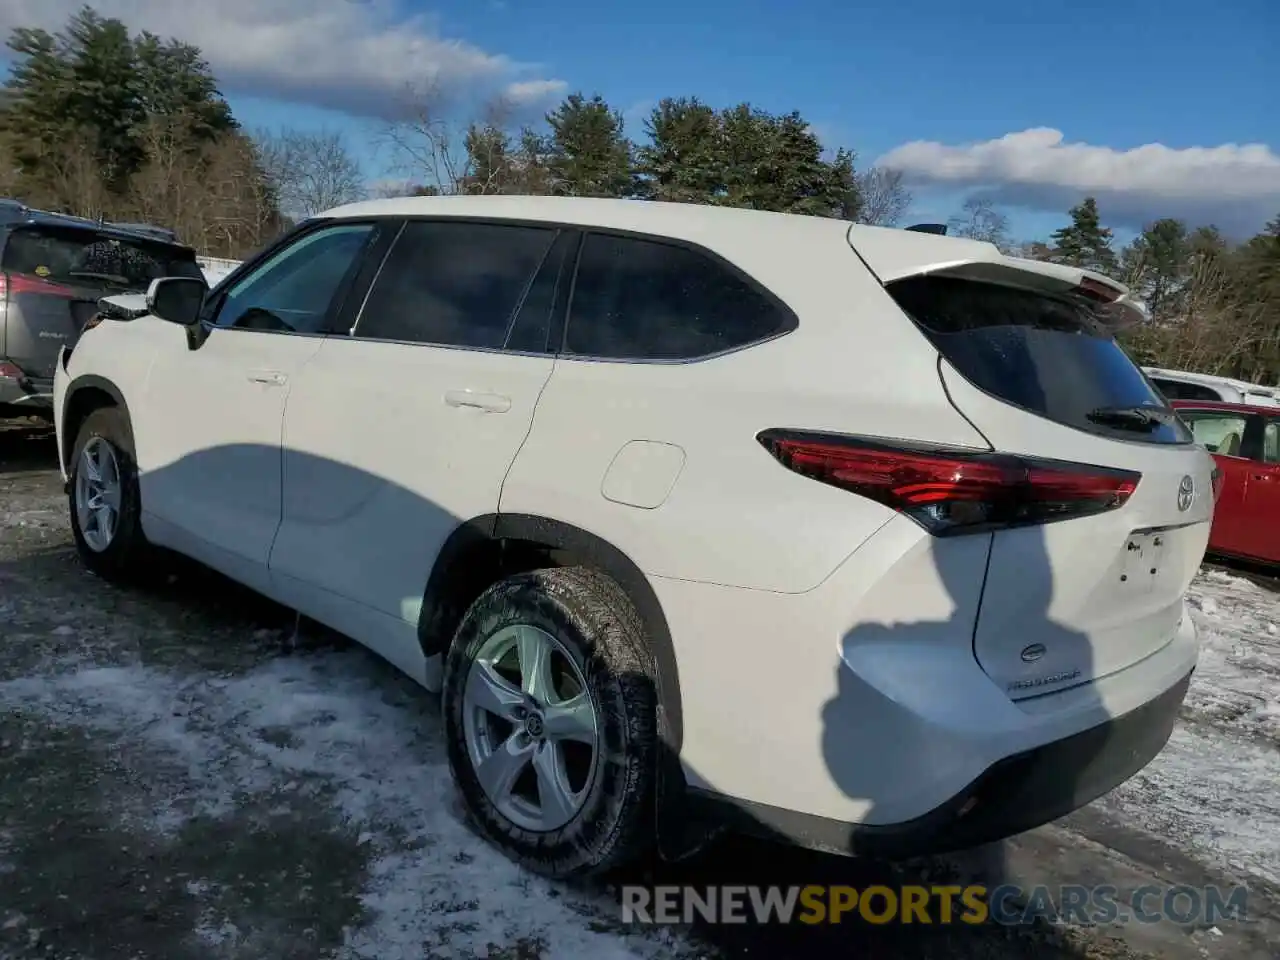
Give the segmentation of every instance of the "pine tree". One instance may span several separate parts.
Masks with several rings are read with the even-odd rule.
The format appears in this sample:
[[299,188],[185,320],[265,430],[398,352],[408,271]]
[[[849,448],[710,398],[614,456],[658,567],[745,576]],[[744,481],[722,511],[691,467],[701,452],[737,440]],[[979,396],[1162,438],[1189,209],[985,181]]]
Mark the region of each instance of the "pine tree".
[[624,135],[622,114],[612,110],[599,94],[587,99],[580,92],[569,95],[546,119],[550,129],[550,155],[548,164],[554,193],[563,195],[593,197],[627,197],[636,193],[631,164],[631,145]]
[[177,128],[174,136],[198,145],[238,128],[229,107],[220,95],[208,65],[195,47],[172,40],[165,42],[146,32],[132,38],[122,20],[103,18],[87,5],[74,15],[63,30],[53,34],[41,29],[17,28],[6,42],[15,57],[5,88],[9,104],[4,116],[5,127],[15,133],[15,157],[23,174],[39,176],[41,165],[65,152],[66,144],[91,138],[95,161],[109,186],[119,191],[146,162],[145,129],[160,119]]
[[1112,230],[1101,226],[1096,200],[1092,197],[1086,197],[1081,203],[1070,210],[1071,223],[1052,234],[1055,262],[1087,269],[1106,274],[1114,272],[1118,266],[1116,256],[1112,246]]
[[645,197],[656,200],[682,202],[710,203],[723,193],[722,129],[716,112],[696,98],[668,98],[661,101],[651,112],[645,123],[650,143],[637,149],[637,171],[641,177]]
[[1160,321],[1179,315],[1184,308],[1180,294],[1188,279],[1192,262],[1192,249],[1186,226],[1182,221],[1170,218],[1163,218],[1148,225],[1123,253],[1123,279],[1133,289],[1142,295],[1153,320]]

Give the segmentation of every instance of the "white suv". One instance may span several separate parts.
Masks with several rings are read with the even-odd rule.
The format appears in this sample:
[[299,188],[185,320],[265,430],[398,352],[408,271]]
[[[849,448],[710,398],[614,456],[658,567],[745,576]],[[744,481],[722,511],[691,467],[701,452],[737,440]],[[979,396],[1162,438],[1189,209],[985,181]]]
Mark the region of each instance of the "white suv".
[[135,307],[120,301],[58,364],[55,407],[74,536],[85,564],[110,579],[146,574],[162,547],[188,555],[361,642],[442,697],[452,769],[478,829],[513,858],[555,877],[601,872],[647,850],[677,857],[713,826],[728,824],[839,852],[905,855],[969,846],[1028,829],[1089,801],[1140,770],[1165,744],[1198,657],[1184,594],[1206,547],[1213,507],[1212,462],[1110,336],[1108,324],[1132,310],[1125,289],[1095,274],[1005,257],[990,244],[825,219],[688,205],[580,199],[483,197],[396,199],[346,206],[302,225],[207,292],[198,280],[161,279]]

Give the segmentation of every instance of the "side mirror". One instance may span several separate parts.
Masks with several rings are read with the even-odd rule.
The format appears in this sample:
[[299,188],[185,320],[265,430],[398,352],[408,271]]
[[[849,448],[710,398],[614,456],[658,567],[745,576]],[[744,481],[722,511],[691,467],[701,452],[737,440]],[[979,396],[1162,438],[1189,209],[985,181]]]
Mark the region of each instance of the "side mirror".
[[150,314],[164,320],[188,327],[193,327],[198,324],[201,310],[208,288],[207,283],[202,279],[187,277],[164,277],[152,281],[146,294],[146,307]]

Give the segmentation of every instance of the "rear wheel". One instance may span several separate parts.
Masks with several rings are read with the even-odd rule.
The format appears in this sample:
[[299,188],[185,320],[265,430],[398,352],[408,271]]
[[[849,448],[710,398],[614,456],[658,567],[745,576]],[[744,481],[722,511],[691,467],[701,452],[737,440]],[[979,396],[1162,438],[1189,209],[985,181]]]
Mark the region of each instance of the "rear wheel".
[[585,568],[560,568],[513,576],[493,586],[472,605],[457,632],[446,663],[443,704],[450,764],[468,811],[481,833],[507,855],[538,873],[562,879],[603,873],[637,858],[652,841],[656,738],[656,692],[641,623],[624,592],[610,579]]
[[118,582],[136,582],[152,570],[155,553],[143,534],[140,521],[141,509],[131,433],[126,416],[118,408],[106,407],[92,411],[81,426],[73,447],[69,470],[69,503],[72,532],[80,558],[91,571],[106,579]]

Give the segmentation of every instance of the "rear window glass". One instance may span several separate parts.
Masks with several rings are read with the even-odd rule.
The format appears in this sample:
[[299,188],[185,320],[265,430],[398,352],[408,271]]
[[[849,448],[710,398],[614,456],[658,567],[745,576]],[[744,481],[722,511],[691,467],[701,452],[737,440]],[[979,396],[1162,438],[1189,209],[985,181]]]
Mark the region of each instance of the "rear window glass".
[[[978,388],[1006,402],[1074,428],[1122,440],[1161,443],[1189,443],[1192,439],[1185,425],[1174,416],[1167,403],[1099,321],[1094,307],[1084,299],[1062,298],[993,283],[925,275],[888,284],[889,293],[951,364]],[[1137,408],[1155,409],[1160,416],[1147,419]]]
[[12,231],[5,245],[0,265],[5,272],[38,276],[49,281],[75,286],[145,291],[153,279],[169,276],[203,277],[192,251],[142,239],[123,239],[84,229],[48,227],[26,227]]
[[1219,392],[1202,385],[1159,378],[1152,378],[1152,382],[1165,398],[1172,400],[1177,399],[1208,401],[1219,401],[1223,399]]

